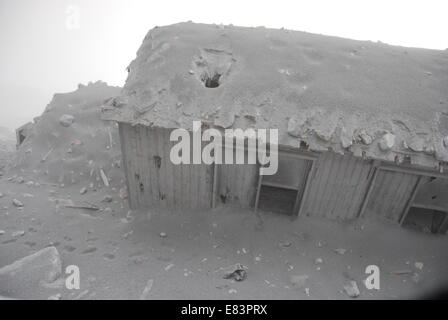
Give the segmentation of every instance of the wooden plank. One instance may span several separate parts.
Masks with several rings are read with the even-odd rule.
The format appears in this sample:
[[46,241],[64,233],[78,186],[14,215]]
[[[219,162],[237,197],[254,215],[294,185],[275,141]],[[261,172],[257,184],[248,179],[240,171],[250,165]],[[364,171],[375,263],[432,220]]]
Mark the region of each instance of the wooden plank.
[[391,166],[383,165],[379,167],[385,171],[390,171],[404,173],[416,175],[426,176],[429,177],[448,178],[448,173],[433,172],[429,171],[422,170],[410,168],[397,167]]
[[306,160],[307,162],[307,169],[304,180],[301,187],[299,188],[293,209],[293,215],[296,219],[300,214],[300,212],[304,202],[304,200],[306,196],[308,191],[310,178],[314,165],[314,160]]
[[[261,188],[262,185],[263,175],[262,176],[259,172],[258,179],[257,188],[256,193],[257,191],[256,195],[254,207],[254,210],[257,214],[258,210],[259,200]],[[261,169],[261,166],[260,167]]]
[[399,220],[400,227],[402,225],[408,214],[412,204],[420,188],[423,183],[424,179],[422,179],[422,176],[419,176],[417,181],[412,191],[410,198],[409,198],[405,208]]
[[369,182],[367,191],[365,196],[363,200],[359,211],[357,215],[358,218],[363,216],[365,209],[372,193],[373,189],[379,169],[378,167],[372,167],[373,174],[371,176]]

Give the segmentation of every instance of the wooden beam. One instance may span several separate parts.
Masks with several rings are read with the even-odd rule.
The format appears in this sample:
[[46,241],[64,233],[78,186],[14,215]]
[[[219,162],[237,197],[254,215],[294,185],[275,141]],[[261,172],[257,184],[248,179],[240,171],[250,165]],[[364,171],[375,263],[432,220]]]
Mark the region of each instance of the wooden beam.
[[415,169],[399,167],[395,167],[383,165],[378,167],[382,170],[404,173],[412,174],[422,176],[424,176],[442,178],[448,179],[448,174],[441,173],[437,172],[433,172]]
[[215,161],[213,164],[213,173],[212,192],[212,200],[211,207],[214,208],[215,208],[216,204],[216,197],[218,182],[218,167]]
[[402,225],[410,210],[412,204],[420,188],[424,181],[423,176],[420,175],[412,191],[411,196],[407,203],[405,208],[399,220],[399,224],[400,226]]
[[364,198],[361,206],[359,211],[357,215],[357,218],[359,218],[363,216],[364,212],[369,200],[375,184],[376,178],[378,174],[380,168],[372,166],[373,173],[370,179],[365,197]]
[[256,193],[255,203],[254,208],[255,213],[259,212],[258,211],[258,207],[260,194],[262,183],[263,176],[260,171],[262,167],[260,165],[259,168],[259,175]]
[[297,187],[289,185],[285,185],[280,183],[265,181],[263,181],[262,184],[262,186],[265,186],[278,188],[292,190],[298,191],[300,189]]
[[[293,212],[297,212],[296,217],[300,217],[298,216],[302,215],[303,205],[306,199],[308,192],[311,179],[311,174],[314,173],[315,167],[316,169],[315,160],[317,159],[315,159],[311,161],[310,169],[309,169],[307,174],[306,177],[304,189],[300,199],[300,203],[298,206],[298,210]],[[296,199],[296,203],[294,209],[295,210],[298,203]]]

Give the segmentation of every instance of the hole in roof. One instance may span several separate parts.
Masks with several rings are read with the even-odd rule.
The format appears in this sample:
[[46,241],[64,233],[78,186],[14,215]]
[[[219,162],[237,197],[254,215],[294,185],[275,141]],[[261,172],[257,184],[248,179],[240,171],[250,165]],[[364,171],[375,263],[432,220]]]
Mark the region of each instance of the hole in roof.
[[202,74],[201,79],[205,86],[205,87],[210,88],[215,88],[219,87],[220,83],[221,74],[215,72],[212,76],[211,76],[206,72]]

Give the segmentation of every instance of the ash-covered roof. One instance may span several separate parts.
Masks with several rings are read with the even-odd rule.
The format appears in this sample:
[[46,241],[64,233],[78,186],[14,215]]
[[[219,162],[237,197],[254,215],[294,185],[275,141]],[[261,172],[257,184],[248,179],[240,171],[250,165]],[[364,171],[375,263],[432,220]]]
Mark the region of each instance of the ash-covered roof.
[[279,145],[298,147],[303,140],[313,151],[331,150],[340,153],[352,153],[356,156],[402,162],[405,156],[410,156],[412,163],[436,168],[440,161],[448,161],[448,51],[408,48],[364,41],[358,41],[294,31],[187,23],[173,25],[155,28],[148,33],[134,60],[129,67],[129,75],[121,96],[103,107],[103,118],[127,123],[172,128],[192,128],[192,120],[202,120],[223,128],[259,128],[279,130]]

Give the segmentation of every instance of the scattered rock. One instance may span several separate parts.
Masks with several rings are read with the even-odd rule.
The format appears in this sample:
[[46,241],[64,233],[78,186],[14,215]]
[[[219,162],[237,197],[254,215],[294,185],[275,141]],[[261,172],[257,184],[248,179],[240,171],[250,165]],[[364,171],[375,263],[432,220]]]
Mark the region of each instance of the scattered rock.
[[443,139],[443,143],[446,148],[448,148],[448,136],[445,136]]
[[420,275],[417,273],[413,273],[411,277],[411,279],[415,284],[416,282],[416,284],[420,282]]
[[344,255],[346,253],[347,249],[339,248],[337,249],[334,250],[334,251],[339,254],[342,255]]
[[5,233],[5,231],[4,230],[0,230],[0,235],[4,235]]
[[58,294],[53,295],[47,298],[49,299],[46,300],[61,300],[62,296],[59,292]]
[[21,296],[25,295],[24,288],[35,289],[44,284],[52,283],[59,278],[62,272],[62,263],[58,252],[55,247],[48,247],[16,261],[15,262],[0,269],[0,288],[8,288],[8,293],[15,294],[15,290],[22,290],[18,292]]
[[343,287],[345,292],[349,297],[354,298],[358,297],[360,294],[360,292],[356,282],[352,280]]
[[0,198],[3,198],[4,196],[4,194],[2,193],[0,193]]
[[83,188],[80,190],[80,194],[83,195],[87,193],[87,188],[83,187],[85,188]]
[[293,286],[297,288],[302,288],[306,285],[309,278],[308,275],[291,275],[290,277],[290,281]]
[[380,150],[384,151],[388,151],[394,146],[395,142],[395,135],[391,134],[392,133],[387,133],[382,137],[378,143]]
[[20,201],[16,199],[14,199],[13,198],[12,203],[14,206],[19,208],[24,207],[24,204]]
[[422,152],[424,149],[424,140],[418,137],[414,137],[407,142],[407,145],[410,150],[417,152]]
[[168,235],[164,232],[162,232],[158,235],[162,238],[166,238],[167,236]]
[[322,258],[318,258],[314,260],[316,261],[314,262],[317,266],[317,264],[322,264],[323,263],[323,259]]
[[129,198],[128,197],[128,196],[126,188],[121,188],[119,191],[119,197],[124,200],[125,199]]
[[113,201],[113,197],[109,195],[107,195],[103,198],[102,202],[104,202],[109,203]]
[[171,264],[167,265],[164,269],[165,271],[169,271],[173,266],[174,268],[174,264]]
[[422,270],[424,265],[422,262],[415,262],[414,266],[416,266],[414,267],[420,270]]
[[59,122],[63,127],[69,127],[73,124],[74,120],[74,116],[67,114],[65,114],[60,117]]
[[146,300],[151,290],[154,283],[154,281],[153,279],[149,279],[141,295],[140,296],[140,300]]
[[12,233],[12,237],[17,238],[17,237],[21,237],[25,235],[25,231],[21,230],[19,231],[15,231],[17,232]]
[[239,282],[245,280],[247,276],[247,273],[245,269],[242,265],[238,264],[237,267],[237,269],[232,272],[228,273],[223,276],[224,279],[229,279],[234,280]]

